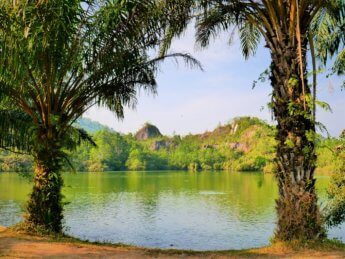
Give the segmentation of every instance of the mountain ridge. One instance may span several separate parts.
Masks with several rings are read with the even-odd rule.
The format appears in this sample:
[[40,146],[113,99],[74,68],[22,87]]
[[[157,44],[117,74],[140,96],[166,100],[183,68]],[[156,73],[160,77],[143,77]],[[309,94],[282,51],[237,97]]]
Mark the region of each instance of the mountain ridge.
[[83,129],[89,133],[94,133],[100,130],[108,129],[109,130],[113,131],[112,129],[96,121],[89,119],[90,118],[81,117],[75,122],[75,126]]

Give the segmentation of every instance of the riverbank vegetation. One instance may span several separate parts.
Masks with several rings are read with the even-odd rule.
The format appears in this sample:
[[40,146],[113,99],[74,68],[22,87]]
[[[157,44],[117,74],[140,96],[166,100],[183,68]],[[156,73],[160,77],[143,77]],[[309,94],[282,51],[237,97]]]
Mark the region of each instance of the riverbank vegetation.
[[[83,142],[75,151],[68,153],[68,158],[76,171],[89,171],[93,172],[102,171],[137,170],[206,170],[253,171],[262,171],[266,173],[273,173],[275,168],[274,163],[275,152],[274,127],[257,118],[249,117],[241,117],[232,119],[228,124],[220,125],[212,131],[199,134],[183,136],[165,136],[160,133],[158,128],[153,125],[146,124],[135,134],[121,134],[97,123],[84,119],[77,125],[84,128],[92,137],[97,145],[96,147]],[[342,138],[325,137],[318,135],[316,151],[318,155],[317,170],[323,173],[341,172],[343,151],[339,149],[342,145]],[[1,165],[1,171],[32,171],[33,166],[31,156],[14,154],[4,151],[0,155]],[[64,166],[64,171],[70,171],[69,163]],[[153,134],[158,130],[159,134]]]

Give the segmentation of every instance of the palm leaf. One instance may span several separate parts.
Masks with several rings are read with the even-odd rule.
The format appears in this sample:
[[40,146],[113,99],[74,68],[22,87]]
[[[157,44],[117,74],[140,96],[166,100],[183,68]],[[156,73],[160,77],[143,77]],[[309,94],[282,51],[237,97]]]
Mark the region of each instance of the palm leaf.
[[31,152],[32,146],[33,125],[32,120],[28,115],[20,111],[16,110],[12,110],[0,109],[0,147],[8,150],[17,151]]
[[250,57],[251,56],[255,55],[258,46],[261,38],[261,33],[252,23],[246,22],[240,25],[239,26],[239,33],[241,44],[242,52],[244,56],[246,59]]

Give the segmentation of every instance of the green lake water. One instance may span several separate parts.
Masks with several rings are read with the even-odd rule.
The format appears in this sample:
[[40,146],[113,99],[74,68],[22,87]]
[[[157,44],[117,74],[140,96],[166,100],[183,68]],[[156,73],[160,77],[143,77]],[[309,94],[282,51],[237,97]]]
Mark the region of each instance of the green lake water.
[[[171,248],[201,250],[239,249],[267,245],[274,231],[275,223],[275,199],[277,195],[277,186],[273,176],[259,173],[203,172],[160,171],[158,172],[120,172],[64,174],[65,186],[63,190],[65,201],[69,203],[64,210],[66,232],[72,236],[93,241],[104,241],[114,243],[123,243],[147,247]],[[31,182],[21,175],[14,173],[0,173],[0,225],[9,226],[21,221],[22,211],[31,189]],[[318,176],[317,186],[321,199],[325,196],[325,190],[329,181],[328,177]],[[338,238],[345,242],[345,224],[339,228],[331,229],[329,233],[330,237]]]

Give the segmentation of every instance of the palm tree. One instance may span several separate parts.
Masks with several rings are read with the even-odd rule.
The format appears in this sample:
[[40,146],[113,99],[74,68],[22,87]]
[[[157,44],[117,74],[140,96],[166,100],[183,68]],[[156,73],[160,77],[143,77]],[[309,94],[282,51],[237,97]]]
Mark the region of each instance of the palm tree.
[[[314,54],[315,49],[313,43],[317,39],[313,25],[321,20],[322,15],[336,13],[345,2],[338,0],[264,0],[260,1],[252,0],[201,0],[190,3],[190,17],[197,17],[197,31],[196,40],[203,47],[208,47],[211,38],[217,37],[220,31],[230,31],[231,38],[235,28],[238,32],[244,57],[248,58],[255,53],[262,37],[265,41],[265,45],[270,51],[271,58],[270,77],[272,88],[272,99],[270,106],[277,121],[276,139],[277,143],[276,152],[277,177],[279,188],[279,197],[276,202],[277,218],[277,226],[275,236],[276,240],[309,239],[321,238],[325,234],[315,192],[315,180],[314,175],[316,160],[314,140],[315,130],[315,114],[316,76],[313,77],[314,92],[307,81],[307,51],[309,46]],[[334,23],[341,33],[339,23]],[[186,26],[187,22],[183,21],[180,26]],[[312,66],[316,66],[314,58]],[[179,30],[174,35],[180,35]],[[167,50],[167,48],[163,48],[162,53]],[[166,40],[171,41],[172,36]]]
[[[276,176],[279,187],[279,197],[276,202],[277,216],[277,226],[275,238],[279,240],[304,239],[313,239],[323,237],[325,233],[322,224],[322,220],[317,203],[317,196],[315,192],[315,180],[314,175],[316,158],[314,141],[315,127],[316,75],[313,79],[314,91],[309,87],[307,79],[307,51],[309,46],[314,57],[314,41],[320,46],[320,37],[323,33],[316,34],[312,27],[321,24],[324,16],[338,14],[341,9],[343,20],[345,3],[341,1],[299,0],[271,0],[255,1],[249,0],[215,1],[210,0],[204,5],[205,11],[199,18],[197,26],[197,41],[205,48],[209,43],[210,37],[216,36],[219,31],[236,27],[238,31],[244,56],[247,58],[254,53],[262,36],[271,55],[270,78],[273,91],[271,106],[277,122],[277,131],[276,135],[277,145],[276,161],[277,169]],[[333,29],[338,32],[338,37],[343,37],[344,19],[341,25],[340,19],[333,18]],[[332,54],[336,52],[330,44],[326,47]],[[313,57],[313,66],[315,70],[315,61]],[[340,69],[336,62],[335,68]],[[317,52],[321,53],[320,47]],[[326,54],[324,60],[328,59]]]
[[166,23],[179,19],[179,15],[172,12],[170,7],[158,1],[128,1],[108,0],[104,1],[90,0],[79,0],[29,1],[21,0],[11,1],[7,0],[0,3],[0,144],[4,148],[28,152],[33,155],[35,163],[34,185],[27,207],[26,223],[31,228],[60,234],[62,227],[63,211],[61,190],[63,183],[60,171],[65,156],[64,149],[74,147],[83,139],[90,140],[84,131],[73,128],[73,124],[86,110],[95,105],[106,107],[112,111],[119,117],[123,117],[123,106],[135,106],[137,90],[141,88],[147,91],[156,92],[155,76],[159,65],[166,57],[181,57],[191,65],[201,66],[198,62],[186,54],[170,54],[155,58],[151,57],[155,47],[161,42],[160,38],[165,34]]

